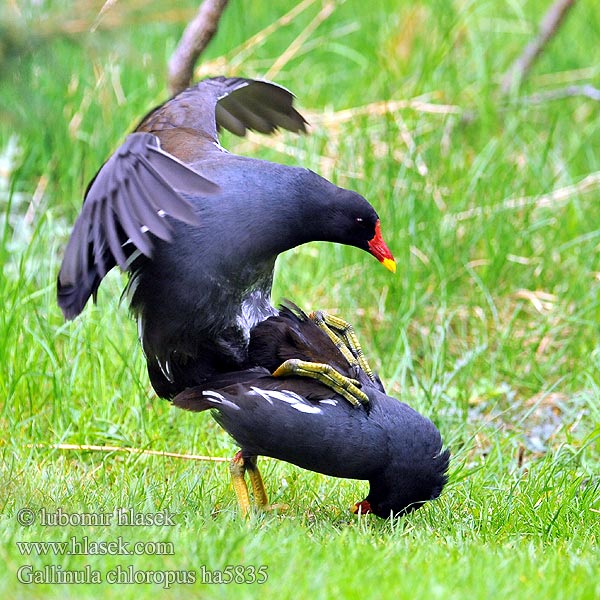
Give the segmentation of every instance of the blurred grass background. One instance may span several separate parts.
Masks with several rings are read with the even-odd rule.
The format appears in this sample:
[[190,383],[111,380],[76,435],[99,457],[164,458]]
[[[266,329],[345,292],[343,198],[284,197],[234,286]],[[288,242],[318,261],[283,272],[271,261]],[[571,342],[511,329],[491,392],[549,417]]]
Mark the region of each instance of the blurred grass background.
[[[113,272],[102,285],[97,304],[72,323],[65,323],[55,301],[55,277],[86,183],[141,116],[166,98],[166,63],[197,3],[123,2],[9,1],[0,11],[0,302],[0,391],[2,530],[0,593],[5,597],[96,597],[99,586],[21,585],[14,575],[21,564],[58,564],[69,570],[93,562],[103,570],[132,563],[137,570],[222,569],[228,564],[269,565],[269,581],[261,586],[103,586],[102,591],[127,598],[153,594],[219,597],[336,598],[597,597],[600,403],[599,378],[600,104],[584,96],[534,103],[531,95],[572,85],[600,85],[600,16],[592,0],[580,0],[519,91],[507,99],[497,93],[502,75],[535,33],[547,1],[381,1],[371,7],[358,0],[326,3],[311,0],[290,22],[265,30],[297,3],[281,0],[266,3],[232,0],[197,73],[271,77],[292,90],[312,126],[310,136],[223,137],[222,145],[236,152],[307,167],[365,195],[379,211],[385,239],[399,262],[395,277],[358,250],[323,244],[303,246],[279,258],[274,299],[290,298],[306,309],[325,308],[353,322],[370,360],[378,368],[389,391],[433,419],[453,451],[450,483],[441,499],[399,522],[353,517],[347,508],[366,494],[364,482],[336,480],[265,459],[262,469],[272,500],[290,505],[285,515],[260,515],[247,525],[237,518],[226,465],[155,457],[51,450],[37,445],[63,443],[113,445],[230,457],[236,447],[208,416],[177,412],[152,394],[133,322],[119,299],[125,276]],[[151,513],[165,508],[177,515],[178,528],[22,528],[14,517],[21,507],[105,512],[121,506]],[[73,536],[174,541],[175,556],[101,557],[22,557],[15,541],[68,539]],[[311,23],[317,25],[285,64],[276,62]]]

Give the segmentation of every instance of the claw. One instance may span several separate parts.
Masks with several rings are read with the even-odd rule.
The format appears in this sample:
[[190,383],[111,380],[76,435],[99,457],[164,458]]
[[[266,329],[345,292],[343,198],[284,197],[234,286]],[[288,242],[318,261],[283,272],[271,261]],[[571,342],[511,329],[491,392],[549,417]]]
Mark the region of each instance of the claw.
[[330,365],[322,363],[316,363],[294,359],[289,359],[277,368],[272,376],[278,377],[294,375],[308,377],[316,380],[329,387],[337,393],[341,395],[354,406],[358,406],[361,404],[368,404],[369,400],[366,394],[359,389],[357,380],[343,376]]
[[364,354],[353,327],[350,323],[338,317],[329,314],[323,311],[318,311],[310,313],[309,318],[324,331],[348,361],[352,365],[358,365],[367,375],[372,381],[376,381],[373,372]]

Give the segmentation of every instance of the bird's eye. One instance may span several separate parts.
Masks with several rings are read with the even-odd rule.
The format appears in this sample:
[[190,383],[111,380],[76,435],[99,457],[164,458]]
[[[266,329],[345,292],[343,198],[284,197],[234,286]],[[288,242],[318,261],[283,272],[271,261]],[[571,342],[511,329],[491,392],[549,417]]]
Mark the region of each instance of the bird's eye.
[[357,217],[356,216],[355,221],[358,224],[362,224],[363,222],[363,218],[361,217]]

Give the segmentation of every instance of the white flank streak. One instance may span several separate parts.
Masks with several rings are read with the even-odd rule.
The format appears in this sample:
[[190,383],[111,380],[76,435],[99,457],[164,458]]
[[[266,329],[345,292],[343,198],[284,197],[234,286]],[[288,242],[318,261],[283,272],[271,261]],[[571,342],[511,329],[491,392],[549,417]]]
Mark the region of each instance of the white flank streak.
[[161,371],[165,377],[169,382],[173,383],[174,379],[173,378],[169,361],[168,359],[163,363],[162,361],[158,360],[157,360],[159,367]]
[[202,395],[211,399],[214,403],[223,405],[228,406],[236,410],[240,410],[240,407],[228,400],[222,395],[215,391],[209,390],[207,391],[203,391]]
[[252,385],[250,393],[248,394],[253,395],[259,395],[263,398],[269,402],[269,404],[273,405],[273,401],[271,399],[267,394],[267,393],[260,389],[253,386]]
[[318,402],[321,404],[326,404],[334,406],[337,406],[338,402],[337,400],[333,399],[325,399]]
[[321,414],[322,410],[316,406],[312,406],[308,404],[300,403],[290,403],[291,407],[301,412],[315,414]]
[[252,386],[251,390],[260,395],[272,404],[273,404],[272,399],[282,401],[288,404],[293,408],[301,412],[313,414],[321,414],[322,410],[316,406],[305,401],[302,397],[295,393],[287,390],[282,391],[262,390]]
[[214,391],[204,391],[203,390],[202,395],[207,397],[220,404],[226,399],[220,394]]

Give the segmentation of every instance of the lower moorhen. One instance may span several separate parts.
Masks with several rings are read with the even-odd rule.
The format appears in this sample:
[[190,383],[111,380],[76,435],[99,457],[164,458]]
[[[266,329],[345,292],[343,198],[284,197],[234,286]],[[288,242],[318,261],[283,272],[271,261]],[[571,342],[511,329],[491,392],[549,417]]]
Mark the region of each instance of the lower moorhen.
[[[450,452],[444,449],[440,433],[431,421],[403,403],[386,395],[377,377],[374,381],[355,364],[350,364],[323,331],[299,310],[288,306],[281,309],[278,315],[261,322],[251,332],[250,357],[256,366],[248,370],[223,374],[202,386],[188,389],[174,398],[175,406],[192,411],[212,410],[213,416],[242,448],[231,463],[232,480],[242,512],[246,514],[251,506],[243,475],[245,471],[249,474],[256,504],[263,507],[268,506],[267,496],[256,463],[257,456],[267,456],[286,461],[310,470],[338,477],[368,480],[371,487],[366,499],[355,504],[355,512],[371,512],[382,518],[404,514],[439,496],[446,482]],[[318,381],[295,377],[277,378],[270,375],[272,368],[283,360],[303,360],[334,365],[337,371],[360,381],[369,400],[367,405],[352,406]]]
[[[198,83],[150,112],[100,170],[88,188],[82,210],[73,229],[58,277],[58,302],[68,320],[78,315],[110,269],[117,265],[130,275],[128,290],[153,387],[159,396],[168,398],[215,375],[247,367],[249,332],[256,324],[277,313],[270,300],[274,265],[278,254],[308,241],[329,241],[354,246],[372,254],[390,270],[395,270],[395,262],[381,235],[379,217],[367,200],[355,192],[340,188],[309,170],[229,154],[220,146],[217,134],[219,126],[243,136],[248,128],[269,134],[279,127],[298,132],[305,131],[305,119],[294,109],[292,93],[273,83],[238,78],[215,77]],[[365,400],[354,388],[349,396]]]

